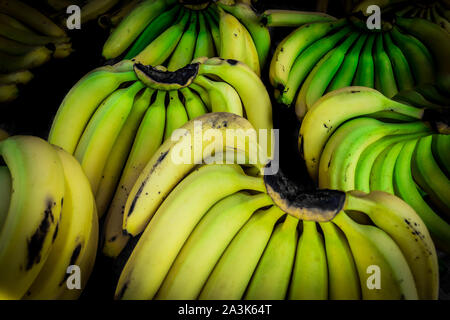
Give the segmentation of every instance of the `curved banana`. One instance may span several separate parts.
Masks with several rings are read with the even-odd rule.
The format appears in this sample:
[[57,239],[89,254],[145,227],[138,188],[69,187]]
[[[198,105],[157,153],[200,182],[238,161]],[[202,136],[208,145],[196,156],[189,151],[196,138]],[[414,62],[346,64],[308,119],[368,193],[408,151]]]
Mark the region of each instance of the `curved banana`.
[[325,246],[323,238],[318,232],[316,222],[303,220],[303,231],[299,238],[289,291],[288,298],[294,300],[326,300],[328,297],[328,268],[326,258]]
[[170,71],[174,71],[186,66],[191,62],[194,56],[195,49],[195,45],[197,40],[197,14],[192,12],[187,30],[183,34],[175,50],[170,58],[167,69]]
[[306,24],[318,22],[327,22],[334,21],[337,19],[325,13],[319,12],[315,12],[291,10],[270,9],[263,12],[260,19],[261,23],[266,26],[271,27],[297,27]]
[[107,161],[108,157],[121,130],[132,108],[136,94],[145,86],[139,81],[137,81],[128,88],[118,90],[113,93],[101,104],[92,117],[86,127],[75,150],[74,155],[80,163],[88,178],[91,184],[93,193],[96,194],[99,186],[103,170]]
[[372,52],[375,39],[376,35],[374,34],[369,34],[367,39],[364,45],[358,64],[357,70],[355,76],[353,80],[353,86],[361,86],[365,87],[374,88],[375,77],[374,64]]
[[173,131],[183,126],[188,120],[188,116],[185,108],[180,99],[177,91],[170,91],[167,93],[169,101],[168,106],[166,112],[166,125],[165,129],[164,140],[171,138]]
[[382,34],[377,35],[375,40],[374,55],[375,79],[375,88],[389,98],[392,98],[398,91],[397,85],[392,66],[391,62],[387,54],[384,49],[383,40]]
[[273,206],[266,210],[261,210],[254,214],[233,239],[217,263],[202,290],[199,296],[199,300],[234,300],[242,298],[260,259],[268,243],[277,220],[285,214],[277,206]]
[[154,91],[148,88],[138,97],[136,97],[130,112],[112,147],[105,164],[100,180],[98,189],[95,195],[95,199],[97,207],[98,216],[101,218],[108,208],[117,186],[121,174],[126,162],[140,124],[149,105]]
[[440,166],[444,171],[449,178],[450,176],[450,153],[447,151],[450,150],[450,135],[445,135],[437,134],[433,136],[432,145],[432,151],[433,155]]
[[290,215],[286,215],[285,221],[276,226],[264,252],[258,264],[246,291],[245,295],[245,299],[252,300],[282,300],[286,297],[293,267],[298,237],[297,224],[298,226],[298,219]]
[[8,168],[12,179],[12,190],[8,212],[0,233],[0,298],[5,299],[20,299],[26,292],[44,265],[46,260],[50,253],[54,237],[60,220],[61,208],[64,195],[64,173],[62,165],[56,152],[53,147],[40,138],[25,136],[14,136],[0,142],[0,154]]
[[[58,145],[70,153],[73,153],[86,126],[92,115],[100,104],[105,99],[123,83],[130,81],[137,80],[134,71],[124,72],[116,72],[113,67],[102,67],[91,72],[78,81],[65,97],[58,110],[55,117],[49,134],[48,141],[53,144]],[[70,127],[66,124],[70,118]]]
[[104,228],[104,237],[103,254],[110,257],[117,257],[125,246],[130,237],[123,232],[122,226],[124,219],[124,208],[127,198],[140,174],[143,169],[160,146],[163,141],[165,125],[166,111],[165,100],[166,92],[158,90],[155,100],[147,110],[142,120],[135,138],[125,166],[121,175],[118,186],[112,199],[106,216]]
[[200,97],[195,93],[188,88],[183,88],[182,87],[181,92],[184,98],[184,104],[190,120],[194,119],[206,113],[207,113],[207,109],[204,103]]
[[206,19],[203,13],[199,11],[198,16],[199,24],[199,28],[198,35],[196,41],[195,50],[193,54],[193,58],[204,57],[210,57],[214,56],[214,45],[213,41],[212,36],[207,27]]
[[20,56],[12,55],[0,52],[0,73],[7,73],[14,72],[19,70],[23,70],[32,69],[40,66],[50,60],[52,52],[44,47],[38,47]]

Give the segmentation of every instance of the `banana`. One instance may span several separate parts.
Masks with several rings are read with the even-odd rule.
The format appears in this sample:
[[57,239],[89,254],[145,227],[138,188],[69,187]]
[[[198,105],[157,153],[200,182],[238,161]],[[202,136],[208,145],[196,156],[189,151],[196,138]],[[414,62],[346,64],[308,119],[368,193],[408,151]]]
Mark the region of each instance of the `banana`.
[[404,54],[408,62],[415,80],[415,84],[422,84],[433,83],[435,78],[434,73],[435,68],[432,56],[429,51],[420,40],[409,35],[401,33],[398,27],[394,26],[390,32],[390,34],[395,43],[401,50]]
[[215,52],[217,55],[220,51],[220,46],[221,42],[220,35],[220,31],[219,24],[214,17],[213,13],[210,10],[210,6],[205,12],[204,10],[204,15],[208,23],[208,27],[211,33],[214,42]]
[[270,155],[271,145],[271,129],[273,128],[272,117],[272,109],[269,95],[263,83],[260,79],[249,67],[242,63],[234,60],[226,60],[218,58],[211,58],[199,66],[199,75],[212,75],[217,76],[232,86],[237,92],[242,101],[245,111],[246,117],[257,131],[263,130],[267,130],[268,136],[268,145],[266,148],[260,140],[259,142],[262,148],[268,150],[267,155]]
[[182,17],[186,12],[178,5],[158,16],[153,20],[147,26],[132,45],[126,54],[124,59],[131,59],[138,55],[141,52],[153,41],[160,35],[168,28],[175,23],[176,19]]
[[240,61],[244,61],[246,59],[247,51],[245,35],[245,32],[248,32],[238,19],[231,14],[227,13],[223,9],[219,8],[220,18],[219,22],[220,38],[221,39],[219,56],[225,59],[231,59]]
[[16,84],[1,84],[0,87],[0,102],[8,102],[13,100],[17,98],[19,93],[19,91]]
[[20,1],[16,0],[0,0],[0,11],[6,14],[14,17],[35,29],[43,34],[50,36],[57,37],[62,37],[66,36],[65,31],[55,24],[49,19],[37,10],[31,7]]
[[236,91],[232,86],[225,82],[217,82],[210,80],[206,77],[202,75],[198,75],[194,81],[194,82],[208,91],[212,109],[212,112],[230,112],[238,115],[243,117],[243,110],[242,106],[241,99]]
[[359,34],[355,32],[349,35],[342,44],[329,52],[319,61],[309,74],[302,86],[298,95],[295,106],[295,112],[300,119],[323,94],[344,60],[346,52],[357,38],[358,38]]
[[25,25],[21,22],[17,20],[12,16],[5,14],[0,11],[0,17],[3,23],[4,23],[14,28],[33,33],[32,29],[31,29]]
[[334,300],[356,300],[361,299],[361,294],[360,283],[354,260],[347,240],[345,236],[333,222],[324,222],[319,224],[323,232],[325,241],[326,255],[328,270],[328,298]]
[[412,208],[399,198],[391,194],[375,191],[367,194],[355,191],[349,193],[346,206],[346,210],[352,210],[366,213],[370,217],[374,224],[386,232],[397,244],[400,248],[411,269],[420,299],[437,299],[439,288],[439,273],[436,252],[428,230],[423,222]]
[[397,85],[399,91],[408,90],[412,89],[414,85],[414,80],[411,69],[407,60],[401,49],[393,43],[390,33],[386,32],[382,36],[384,40],[385,46],[386,51],[392,64],[392,68],[394,72]]
[[193,54],[193,58],[204,57],[210,57],[214,56],[214,45],[213,41],[212,36],[207,27],[207,23],[205,17],[201,11],[198,14],[199,25],[199,29],[197,39],[196,38],[195,50]]
[[209,94],[204,88],[200,86],[195,83],[191,83],[191,84],[189,87],[189,89],[191,89],[198,94],[201,99],[204,103],[208,111],[211,112],[212,110],[212,106]]
[[254,272],[268,243],[277,220],[285,214],[277,206],[272,206],[270,209],[259,211],[253,215],[247,223],[242,228],[229,245],[217,263],[198,297],[202,300],[236,300],[242,298]]
[[329,22],[334,21],[337,19],[325,13],[319,12],[311,12],[291,10],[270,9],[263,12],[261,16],[260,20],[262,24],[268,27],[298,27],[306,24],[318,22]]
[[173,25],[167,29],[162,33],[154,40],[142,51],[132,60],[139,62],[146,65],[160,65],[164,63],[170,56],[175,49],[179,42],[183,34],[186,24],[188,23],[190,14],[186,11],[181,19],[178,23]]
[[[121,299],[150,299],[154,297],[162,283],[173,262],[189,235],[206,212],[210,208],[219,200],[235,192],[246,189],[265,192],[264,181],[260,178],[246,176],[239,165],[207,165],[196,170],[180,182],[168,196],[156,212],[132,253],[123,270],[117,287],[115,297]],[[220,178],[221,184],[216,183]],[[168,237],[168,230],[170,230],[170,237]],[[184,214],[189,211],[189,215]]]
[[25,44],[0,36],[0,52],[4,54],[7,54],[17,56],[23,55],[28,53],[34,49],[34,50],[40,47],[38,46],[34,46]]
[[319,233],[315,221],[303,221],[303,231],[299,239],[296,254],[294,267],[292,273],[292,277],[288,295],[288,298],[292,300],[324,300],[328,298],[328,271],[325,248],[323,238]]
[[152,21],[163,13],[170,6],[176,2],[175,0],[164,0],[160,1],[146,0],[136,6],[121,22],[114,30],[108,38],[105,43],[102,50],[102,54],[104,58],[109,59],[114,58],[122,54],[134,41],[137,37],[145,28]]
[[136,95],[144,86],[139,80],[128,88],[118,90],[113,93],[101,104],[88,123],[85,130],[75,151],[74,155],[80,163],[88,178],[91,184],[93,193],[96,194],[99,186],[103,170],[111,150],[132,108],[134,100]]
[[25,30],[15,28],[3,22],[0,22],[0,36],[25,44],[30,45],[36,45],[43,46],[49,44],[58,44],[65,43],[69,42],[69,37],[65,36],[58,37],[41,35],[36,33]]
[[[366,300],[388,300],[395,299],[418,300],[418,294],[412,272],[405,257],[396,242],[384,231],[376,227],[369,225],[362,225],[355,222],[344,212],[340,212],[333,221],[345,234],[348,240],[356,265],[360,279],[362,298]],[[369,267],[374,265],[379,268],[380,288],[369,288]]]
[[210,209],[195,228],[175,260],[172,266],[156,296],[156,299],[196,299],[199,295],[202,288],[224,251],[235,236],[256,210],[272,204],[272,200],[267,194],[263,193],[253,195],[243,192],[238,192],[219,201]]
[[287,105],[291,105],[300,86],[311,70],[326,53],[333,49],[336,44],[351,30],[349,26],[346,26],[334,33],[320,39],[313,43],[307,48],[296,58],[288,77],[288,80],[279,98],[281,102]]
[[120,0],[105,0],[101,1],[95,0],[90,0],[92,1],[87,1],[81,8],[81,23],[85,23],[94,19],[96,19],[101,15],[105,13],[114,7]]
[[[67,269],[70,265],[79,265],[80,259],[87,249],[90,234],[94,232],[92,222],[94,215],[96,218],[94,207],[94,198],[90,188],[89,182],[84,174],[80,164],[70,154],[56,146],[55,148],[64,169],[65,178],[64,201],[61,213],[61,218],[57,228],[58,232],[54,241],[49,255],[37,277],[25,295],[25,299],[57,299],[64,291],[68,291],[66,280],[68,276]],[[89,278],[88,270],[81,270],[81,276]]]
[[415,87],[414,89],[419,93],[427,100],[433,103],[443,105],[450,105],[450,97],[446,93],[441,91],[436,85],[430,84],[426,84],[428,85],[423,85]]
[[312,43],[325,36],[331,31],[347,24],[346,18],[340,20],[331,22],[307,24],[295,30],[282,41],[277,47],[271,62],[269,73],[270,81],[273,86],[277,88],[283,88],[286,84],[293,65],[297,56],[301,54]]
[[155,101],[150,106],[146,112],[142,120],[135,138],[125,166],[122,173],[116,190],[113,198],[110,204],[105,220],[103,254],[110,257],[117,257],[127,243],[129,236],[123,233],[122,225],[124,218],[124,206],[127,200],[127,197],[140,174],[153,155],[160,146],[163,140],[166,114],[165,100],[166,92],[158,90]]
[[432,108],[436,109],[440,109],[442,107],[438,105],[429,101],[421,94],[418,91],[414,90],[407,90],[397,93],[393,98],[394,100],[406,103],[413,106],[432,109]]
[[0,226],[4,226],[3,225],[7,217],[12,191],[12,182],[11,175],[9,171],[7,166],[0,166],[0,222]]
[[392,98],[398,91],[397,85],[392,66],[391,62],[387,54],[384,49],[383,42],[383,37],[381,33],[376,36],[375,42],[374,53],[375,81],[375,88],[389,98]]
[[195,49],[195,45],[197,38],[197,15],[194,11],[191,15],[189,24],[187,30],[185,31],[169,61],[167,69],[170,71],[174,71],[186,66],[192,61],[194,54]]
[[417,144],[412,159],[412,166],[411,164],[413,178],[416,182],[427,194],[431,201],[436,207],[440,211],[444,213],[448,216],[450,216],[450,205],[448,201],[450,198],[450,180],[446,177],[445,173],[441,170],[432,153],[432,143],[433,137],[430,135],[420,139]]
[[9,208],[0,233],[0,295],[2,299],[20,299],[26,292],[42,268],[51,250],[52,242],[60,220],[61,209],[64,193],[64,173],[62,165],[55,150],[50,145],[40,138],[24,136],[15,136],[0,142],[0,154],[9,169],[12,181],[12,189]]
[[105,14],[99,17],[98,21],[99,25],[106,28],[111,26],[114,27],[118,25],[141,1],[142,3],[142,0],[131,0],[122,5],[116,10],[110,13]]
[[101,218],[106,211],[113,196],[129,153],[132,147],[132,144],[137,132],[142,119],[149,106],[151,97],[154,91],[148,88],[138,97],[134,101],[131,111],[117,137],[106,161],[95,198],[99,217]]
[[349,191],[353,189],[362,191],[367,193],[370,192],[370,180],[371,170],[374,163],[376,159],[385,149],[398,142],[410,139],[413,139],[429,134],[428,130],[423,132],[406,134],[404,135],[388,135],[376,141],[368,146],[361,154],[358,160],[354,173],[354,186],[352,189],[349,184],[344,186],[343,191]]
[[329,139],[321,155],[319,165],[319,188],[327,188],[336,189],[345,191],[350,190],[354,190],[354,178],[359,157],[366,147],[385,136],[397,134],[406,134],[418,132],[427,132],[428,128],[420,121],[408,123],[385,123],[375,119],[364,117],[360,117],[346,122],[340,126],[334,134]]
[[[237,3],[231,6],[225,4],[219,1],[218,5],[226,11],[232,14],[239,19],[239,20],[246,28],[250,34],[258,55],[259,67],[261,70],[264,67],[269,53],[271,42],[270,34],[267,28],[260,23],[258,15],[252,10],[251,6],[243,3]],[[253,54],[253,47],[249,45],[251,49]],[[247,40],[248,43],[251,41]],[[251,69],[255,70],[254,68]]]
[[385,149],[375,160],[371,170],[370,177],[370,191],[381,191],[389,193],[394,194],[393,174],[397,158],[406,141],[402,141],[394,144]]
[[343,62],[340,68],[328,87],[327,92],[336,90],[344,87],[351,86],[351,85],[356,73],[361,52],[363,46],[367,38],[368,34],[362,34],[358,39],[358,40],[353,46],[350,51],[345,57]]
[[450,65],[448,58],[450,34],[434,23],[421,19],[409,19],[398,17],[396,22],[399,26],[408,30],[408,32],[420,39],[430,50],[435,62],[438,82],[445,90],[450,90]]
[[180,99],[177,91],[169,91],[167,95],[168,95],[169,102],[166,113],[166,123],[164,139],[165,140],[169,139],[174,131],[184,125],[188,120],[188,116],[185,108]]
[[245,294],[245,299],[252,300],[282,300],[286,297],[291,276],[291,272],[294,262],[295,254],[298,238],[298,230],[297,232],[298,219],[287,214],[285,220],[282,224],[277,225],[261,258],[252,277]]
[[184,98],[184,104],[190,120],[194,119],[208,112],[205,105],[201,98],[195,93],[193,92],[188,88],[183,88],[182,87],[181,92]]
[[442,28],[448,32],[450,32],[450,22],[444,17],[439,14],[439,12],[436,7],[436,3],[431,6],[431,14],[432,20]]
[[51,56],[51,51],[44,47],[38,47],[21,56],[10,55],[0,52],[0,73],[9,73],[14,72],[19,70],[23,70],[32,69],[40,66],[50,60]]
[[[124,72],[116,72],[113,67],[104,67],[96,69],[85,76],[75,84],[65,97],[58,110],[55,117],[49,134],[48,141],[53,144],[58,145],[70,153],[74,152],[77,145],[86,125],[98,106],[113,92],[123,83],[130,81],[137,80],[134,71]],[[67,120],[70,120],[71,125],[67,126]]]
[[[250,149],[257,148],[256,133],[249,122],[245,119],[231,113],[209,113],[196,118],[198,126],[194,126],[195,122],[191,121],[180,129],[186,133],[176,141],[166,140],[146,165],[130,192],[125,206],[123,218],[123,228],[132,235],[137,235],[142,232],[159,206],[170,191],[196,164],[200,164],[212,146],[225,150],[236,148],[249,154],[249,162],[259,166],[265,163],[265,159],[255,159]],[[219,140],[212,143],[211,138],[206,135],[200,136],[202,140],[198,141],[199,137],[194,138],[194,130],[211,130],[222,136],[223,140]],[[236,135],[237,143],[226,138],[225,130],[231,130],[241,129],[250,134]],[[184,154],[184,162],[174,160],[181,150],[189,150],[194,144],[198,148],[193,154]]]
[[339,126],[347,120],[356,117],[364,115],[374,114],[381,111],[388,111],[411,117],[415,119],[420,119],[423,115],[423,110],[399,103],[391,100],[387,98],[380,93],[373,89],[362,87],[347,87],[329,93],[318,100],[304,118],[300,129],[299,146],[302,150],[308,171],[311,177],[317,181],[318,175],[319,159],[327,140]]
[[443,135],[437,134],[433,136],[432,145],[432,152],[434,157],[438,163],[441,169],[446,173],[447,177],[450,177],[450,154],[448,151],[450,148],[450,135]]
[[415,181],[413,179],[411,169],[411,162],[417,142],[417,138],[416,140],[412,140],[405,144],[397,160],[394,171],[394,182],[395,194],[401,198],[413,208],[424,222],[435,242],[437,247],[447,251],[449,250],[450,236],[450,225],[436,214],[436,213],[423,199],[417,188]]
[[374,63],[372,53],[373,45],[375,40],[376,34],[369,34],[367,39],[364,45],[363,51],[361,52],[361,56],[359,60],[357,70],[355,76],[353,80],[353,86],[361,86],[365,87],[374,88],[375,76]]

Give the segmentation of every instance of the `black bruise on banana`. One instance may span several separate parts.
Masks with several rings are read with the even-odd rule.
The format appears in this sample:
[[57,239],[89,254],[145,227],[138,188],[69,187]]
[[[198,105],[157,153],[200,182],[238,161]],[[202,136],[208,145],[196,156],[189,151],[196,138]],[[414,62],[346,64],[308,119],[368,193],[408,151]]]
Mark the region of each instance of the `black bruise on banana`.
[[[268,194],[279,208],[291,215],[295,217],[303,220],[321,222],[326,222],[332,220],[344,207],[346,196],[344,192],[333,190],[305,190],[293,182],[279,170],[277,174],[273,175],[264,175],[264,180]],[[269,163],[266,167],[271,164]]]
[[176,90],[190,85],[198,74],[199,67],[199,63],[193,63],[186,66],[175,71],[171,71],[161,70],[155,67],[141,64],[142,63],[136,63],[134,66],[134,70],[138,78],[147,86],[151,88],[162,90]]
[[[135,208],[136,203],[142,193],[143,190],[147,182],[147,179],[145,179],[140,186],[130,206],[129,213],[128,211],[128,216],[130,216],[133,212]],[[161,154],[154,165],[153,166],[148,176],[150,176],[158,166],[166,157],[168,155],[169,151],[166,151]],[[122,230],[127,234],[126,230]]]
[[49,197],[47,200],[46,208],[44,212],[44,217],[41,222],[39,226],[35,232],[31,237],[28,242],[28,252],[27,259],[26,270],[30,270],[33,266],[35,264],[39,263],[41,259],[41,251],[46,237],[49,231],[50,227],[54,220],[52,209],[56,204],[53,199]]

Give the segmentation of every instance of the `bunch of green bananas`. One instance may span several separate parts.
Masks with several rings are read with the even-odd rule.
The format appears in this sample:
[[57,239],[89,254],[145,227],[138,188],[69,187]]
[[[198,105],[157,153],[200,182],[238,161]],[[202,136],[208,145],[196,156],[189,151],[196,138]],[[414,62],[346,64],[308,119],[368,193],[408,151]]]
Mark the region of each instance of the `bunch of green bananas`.
[[426,111],[388,99],[373,89],[358,87],[349,87],[329,93],[319,100],[305,116],[300,131],[300,146],[310,174],[316,180],[319,187],[346,191],[357,190],[367,192],[378,190],[397,195],[412,206],[425,223],[439,248],[448,252],[450,248],[450,225],[448,221],[450,210],[450,172],[449,168],[450,146],[450,135],[438,134],[422,121],[426,116]]
[[[48,143],[40,138],[29,136],[13,136],[0,141],[0,157],[6,165],[0,167],[0,299],[74,299],[78,298],[86,284],[92,270],[96,256],[98,237],[98,220],[94,198],[87,179],[79,163],[65,151]],[[69,275],[67,268],[72,265],[78,265],[81,289],[71,289],[66,285]]]
[[[183,127],[189,132],[179,142],[166,141],[145,166],[129,195],[124,211],[123,230],[134,236],[141,235],[122,272],[116,290],[117,299],[386,299],[436,299],[438,291],[438,271],[437,258],[433,243],[423,222],[410,206],[395,196],[382,192],[366,194],[358,192],[345,193],[326,190],[299,192],[291,185],[287,188],[294,191],[293,198],[279,190],[279,182],[287,180],[281,175],[279,179],[259,175],[266,162],[265,158],[253,159],[255,171],[245,165],[231,164],[204,164],[209,156],[192,159],[191,164],[177,164],[170,159],[177,150],[188,149],[195,143],[193,136],[194,125],[191,121]],[[199,117],[204,128],[224,133],[229,127],[253,130],[248,120],[229,113],[211,113]],[[379,266],[381,288],[373,289],[369,284],[368,267]],[[252,159],[249,147],[236,150],[247,156],[250,164]],[[207,137],[198,142],[203,149],[208,143]],[[249,145],[257,144],[257,139],[250,139]],[[229,142],[224,141],[223,150],[227,150]],[[294,200],[286,205],[282,199],[288,199]]]
[[407,5],[402,8],[398,9],[395,13],[397,15],[408,18],[413,18],[415,17],[425,19],[438,25],[442,28],[448,32],[450,32],[450,2],[446,1],[434,1],[436,2],[431,2],[412,4]]
[[270,80],[275,89],[275,96],[282,103],[290,105],[295,103],[296,113],[300,120],[305,114],[322,95],[328,92],[353,85],[375,88],[391,99],[400,91],[410,90],[416,86],[437,83],[442,91],[449,91],[450,65],[448,61],[450,35],[435,24],[423,19],[416,18],[410,19],[397,17],[394,24],[384,23],[382,31],[376,32],[369,31],[363,21],[353,17],[336,21],[307,24],[295,30],[279,44],[274,54],[270,67]]
[[228,112],[247,117],[256,129],[272,130],[272,109],[269,96],[260,78],[246,65],[237,61],[218,58],[200,60],[173,72],[168,71],[163,67],[152,67],[125,61],[115,65],[98,68],[85,76],[72,88],[63,101],[54,120],[49,136],[49,142],[63,148],[78,159],[90,182],[95,196],[100,218],[107,211],[105,230],[105,245],[103,250],[106,255],[116,257],[124,247],[129,237],[122,234],[123,206],[140,172],[164,140],[168,140],[174,131],[190,120],[209,112]]
[[52,56],[56,58],[63,58],[69,55],[72,51],[70,41],[65,32],[48,18],[35,9],[17,0],[0,0],[0,102],[4,102],[13,100],[17,98],[19,91],[16,84],[24,84],[29,82],[33,78],[33,74],[28,70],[38,67],[50,60]]
[[219,56],[226,59],[234,59],[244,62],[259,75],[267,57],[270,46],[270,35],[268,29],[260,24],[258,17],[251,7],[247,3],[221,0],[216,2],[209,1],[146,0],[136,6],[121,22],[113,31],[103,47],[103,56],[107,59],[122,57],[151,65],[165,65],[170,71],[178,69],[190,63],[194,58]]

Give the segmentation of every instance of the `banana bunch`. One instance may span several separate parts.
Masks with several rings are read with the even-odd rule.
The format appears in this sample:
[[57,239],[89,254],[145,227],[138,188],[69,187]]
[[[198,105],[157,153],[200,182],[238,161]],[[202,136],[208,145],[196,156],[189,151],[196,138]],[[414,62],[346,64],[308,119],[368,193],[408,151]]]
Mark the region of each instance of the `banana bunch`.
[[70,40],[65,32],[48,18],[35,9],[17,0],[0,0],[0,102],[6,102],[16,99],[19,93],[18,85],[27,83],[34,77],[30,70],[31,69],[38,67],[49,61],[52,57],[57,58],[65,58],[72,52]]
[[189,121],[209,112],[228,112],[246,117],[257,130],[267,130],[270,136],[272,125],[272,110],[269,96],[260,78],[246,65],[238,61],[212,58],[196,62],[172,72],[161,66],[157,67],[146,66],[125,61],[115,65],[98,68],[85,76],[74,86],[64,99],[56,115],[48,138],[49,142],[61,147],[75,156],[81,164],[89,180],[96,199],[99,216],[107,212],[105,223],[105,245],[103,250],[106,255],[116,257],[124,247],[129,237],[122,233],[123,212],[126,200],[141,171],[165,140],[170,140],[172,133]]
[[[400,199],[385,192],[362,193],[358,192],[343,193],[327,190],[301,191],[282,175],[262,176],[267,159],[263,157],[252,158],[251,146],[257,148],[257,138],[250,138],[247,145],[233,150],[226,139],[217,145],[215,160],[230,159],[239,152],[246,161],[221,163],[210,161],[211,154],[202,152],[209,146],[208,138],[197,141],[200,152],[190,156],[189,162],[176,164],[172,158],[181,150],[188,150],[195,143],[193,122],[189,121],[183,128],[187,131],[177,142],[167,140],[145,166],[128,197],[124,211],[122,231],[135,237],[142,233],[120,276],[115,295],[116,299],[367,299],[436,299],[438,291],[438,271],[437,258],[433,243],[423,222],[413,209]],[[210,113],[197,118],[202,121],[203,129],[210,129],[223,138],[227,129],[253,130],[249,121],[230,113]],[[378,265],[381,287],[373,289],[369,284],[368,269]]]
[[264,25],[268,27],[297,27],[301,26],[305,24],[317,22],[326,22],[335,21],[336,18],[327,14],[323,12],[319,12],[301,11],[293,10],[273,9],[269,9],[264,11],[260,18],[260,22]]
[[288,105],[295,104],[295,111],[300,120],[321,96],[331,91],[350,86],[361,86],[375,88],[391,99],[400,91],[410,90],[417,86],[438,84],[442,91],[450,92],[450,66],[448,62],[450,35],[435,24],[423,19],[397,17],[394,23],[384,23],[382,31],[376,32],[368,30],[364,21],[354,17],[332,21],[307,24],[295,30],[279,44],[272,59],[269,75],[271,83],[275,89],[275,96],[279,102]]
[[[40,138],[29,136],[12,136],[0,142],[0,157],[5,165],[0,165],[0,299],[77,299],[87,283],[96,257],[98,234],[98,220],[94,198],[90,190],[89,182],[76,159],[60,148],[52,146]],[[78,266],[78,274],[79,288],[69,287],[72,266]]]
[[260,24],[258,16],[247,3],[221,0],[216,2],[212,1],[201,1],[196,4],[192,4],[188,1],[168,0],[145,0],[138,4],[114,29],[104,45],[102,54],[107,60],[120,57],[151,65],[165,65],[171,72],[187,65],[194,59],[201,57],[212,57],[219,56],[226,59],[232,59],[244,62],[258,75],[266,60],[270,47],[270,35],[268,29]]
[[449,162],[450,152],[450,135],[438,134],[427,121],[427,111],[423,108],[418,108],[389,99],[373,89],[358,87],[349,87],[329,93],[320,99],[305,116],[300,131],[300,146],[310,174],[316,180],[319,187],[345,191],[356,190],[365,192],[382,191],[396,195],[408,203],[424,221],[438,247],[448,252],[450,248],[450,204],[449,200],[450,180]]
[[450,32],[450,10],[449,3],[444,1],[436,1],[434,2],[428,2],[412,4],[404,6],[396,11],[395,14],[406,18],[413,18],[415,17],[425,19],[440,26],[443,29],[448,32]]

